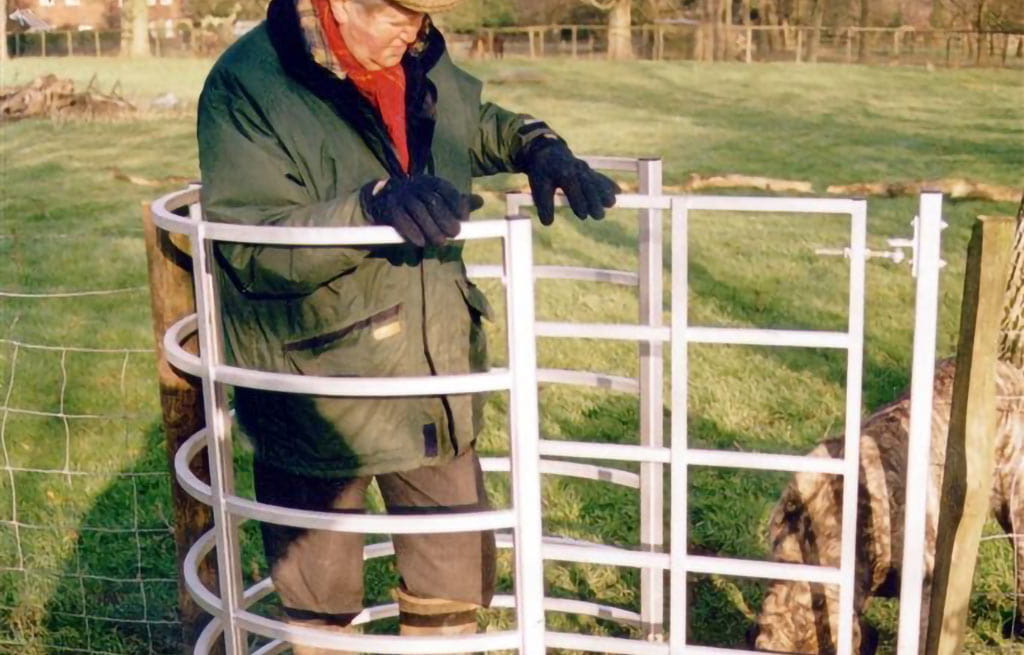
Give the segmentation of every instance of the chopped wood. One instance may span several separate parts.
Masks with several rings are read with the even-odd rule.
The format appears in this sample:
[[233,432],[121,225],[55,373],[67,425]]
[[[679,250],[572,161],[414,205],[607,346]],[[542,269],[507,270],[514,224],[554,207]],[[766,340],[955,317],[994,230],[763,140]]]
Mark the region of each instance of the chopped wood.
[[[666,193],[683,193],[712,188],[752,188],[765,191],[803,193],[813,193],[813,187],[812,182],[733,174],[705,177],[695,173],[690,173],[683,185],[665,185],[662,190]],[[616,181],[624,193],[636,192],[636,184],[629,181]]]
[[951,199],[973,199],[1003,202],[1015,202],[1021,197],[1021,189],[1017,188],[988,184],[960,178],[947,178],[944,179],[909,182],[892,182],[858,183],[847,185],[833,185],[826,188],[827,193],[839,195],[866,195],[891,197],[916,195],[926,190],[938,190]]
[[686,182],[680,188],[685,191],[693,191],[711,188],[753,188],[766,191],[777,191],[799,193],[813,193],[813,187],[811,182],[770,178],[766,177],[731,174],[716,176],[704,177],[693,172],[688,177]]
[[15,120],[33,117],[106,117],[115,116],[135,111],[135,107],[114,90],[107,95],[94,90],[94,79],[89,85],[85,92],[75,93],[73,80],[59,78],[52,73],[38,77],[21,87],[8,88],[0,90],[0,120]]

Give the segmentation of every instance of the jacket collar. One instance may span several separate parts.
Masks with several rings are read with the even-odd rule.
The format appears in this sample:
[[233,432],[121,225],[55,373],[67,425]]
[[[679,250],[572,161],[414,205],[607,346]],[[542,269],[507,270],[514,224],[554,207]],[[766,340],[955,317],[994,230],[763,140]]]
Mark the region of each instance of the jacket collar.
[[[389,174],[394,177],[405,176],[394,150],[379,111],[366,100],[339,68],[333,67],[327,56],[329,50],[322,41],[318,28],[311,32],[309,20],[316,21],[309,0],[270,0],[267,16],[267,30],[272,45],[285,72],[331,106],[361,137]],[[402,61],[406,76],[406,98],[407,134],[411,174],[423,172],[429,163],[434,126],[437,91],[426,75],[446,52],[446,45],[440,32],[431,25],[428,17],[418,41],[410,47]]]

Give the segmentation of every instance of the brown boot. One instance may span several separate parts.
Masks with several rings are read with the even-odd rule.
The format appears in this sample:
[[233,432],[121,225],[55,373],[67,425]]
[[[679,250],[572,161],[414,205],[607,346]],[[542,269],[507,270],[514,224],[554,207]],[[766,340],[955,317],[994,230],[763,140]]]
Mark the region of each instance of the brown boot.
[[476,614],[479,606],[475,604],[450,600],[418,597],[401,588],[395,591],[399,609],[400,636],[449,636],[475,634],[477,630]]
[[[354,626],[340,626],[327,624],[322,621],[307,621],[292,619],[286,619],[286,622],[290,625],[312,628],[340,634],[355,634],[359,630]],[[293,655],[359,655],[358,653],[303,645],[297,643],[292,645],[292,651]]]

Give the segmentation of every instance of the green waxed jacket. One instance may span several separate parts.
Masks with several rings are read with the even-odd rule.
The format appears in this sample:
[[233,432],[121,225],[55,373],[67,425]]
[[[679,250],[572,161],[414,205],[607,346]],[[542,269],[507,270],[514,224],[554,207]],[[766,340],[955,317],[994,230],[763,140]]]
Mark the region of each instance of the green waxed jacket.
[[[480,319],[491,311],[483,294],[467,280],[459,242],[420,250],[412,246],[352,247],[277,247],[219,243],[216,249],[223,326],[228,362],[260,370],[322,376],[422,376],[466,373],[485,369],[487,356]],[[369,226],[361,206],[360,188],[376,180],[402,174],[378,113],[364,101],[349,81],[336,77],[313,61],[301,32],[292,0],[273,0],[267,21],[240,39],[218,61],[208,77],[198,108],[198,135],[202,182],[201,198],[206,220],[251,225],[304,226]],[[257,459],[290,471],[316,475],[363,475],[404,470],[443,462],[471,446],[479,427],[479,399],[467,395],[350,399],[265,392],[239,388],[235,390],[236,417],[255,445]],[[430,29],[425,40],[405,56],[409,145],[413,173],[438,175],[468,193],[473,176],[516,170],[516,159],[543,130],[532,129],[528,118],[480,101],[481,84],[451,63],[439,33]]]

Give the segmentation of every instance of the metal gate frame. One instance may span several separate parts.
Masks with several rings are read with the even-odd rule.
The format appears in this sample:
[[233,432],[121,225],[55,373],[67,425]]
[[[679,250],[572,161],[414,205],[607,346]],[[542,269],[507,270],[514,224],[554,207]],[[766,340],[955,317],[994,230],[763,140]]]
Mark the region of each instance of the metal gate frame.
[[[499,275],[504,282],[509,325],[509,367],[477,374],[415,378],[332,378],[263,373],[224,365],[212,250],[216,241],[286,245],[364,245],[402,242],[392,228],[294,228],[239,226],[202,221],[197,188],[163,197],[152,206],[158,227],[190,236],[195,266],[197,312],[170,327],[163,342],[171,364],[202,379],[208,426],[185,442],[175,458],[176,477],[188,493],[213,507],[216,526],[193,546],[185,564],[185,583],[199,605],[215,616],[196,644],[195,653],[207,653],[222,631],[228,655],[247,653],[245,632],[270,639],[252,653],[266,655],[283,652],[291,641],[319,647],[383,653],[457,653],[513,649],[533,655],[554,647],[604,653],[721,655],[749,652],[686,644],[686,573],[712,573],[840,585],[839,655],[850,655],[863,341],[866,205],[864,200],[661,195],[661,161],[595,157],[594,167],[637,171],[641,193],[618,195],[617,208],[638,210],[640,226],[638,273],[532,265],[531,222],[520,215],[531,199],[522,193],[508,196],[508,220],[465,223],[459,239],[502,238],[504,266],[470,269],[479,276]],[[510,458],[484,459],[485,470],[511,470],[513,486],[512,509],[437,517],[358,516],[278,509],[236,496],[232,477],[230,420],[224,391],[228,384],[287,392],[354,397],[461,393],[494,390],[510,391]],[[515,544],[515,595],[496,597],[495,606],[517,609],[516,629],[468,636],[412,639],[377,635],[340,635],[291,626],[250,613],[247,608],[273,590],[268,578],[247,589],[242,585],[237,526],[247,518],[298,527],[367,533],[451,532],[472,529],[512,529],[498,540],[505,548]],[[849,318],[846,332],[721,328],[689,325],[687,310],[687,225],[690,210],[829,214],[851,218]],[[687,348],[690,342],[845,349],[847,353],[846,451],[841,459],[690,449],[686,431],[688,369]],[[843,474],[843,545],[839,568],[696,556],[687,554],[687,473],[692,465]],[[934,352],[941,195],[924,194],[921,202],[912,399],[907,521],[899,654],[916,654],[923,556],[924,512]],[[599,479],[640,488],[642,551],[542,536],[540,473]],[[641,404],[641,432],[638,445],[543,440],[538,433],[537,382],[581,384],[639,393]],[[624,325],[535,322],[533,305],[534,276],[608,281],[639,286],[641,323]],[[641,614],[584,601],[544,598],[541,561],[547,559],[641,568]],[[631,379],[590,372],[536,369],[536,336],[632,340],[640,344],[640,377]],[[592,615],[642,627],[646,640],[580,635],[545,630],[544,610]],[[661,213],[671,214],[673,264],[671,326],[662,326]],[[661,435],[663,343],[671,342],[672,431],[670,448]],[[216,545],[222,597],[216,596],[197,579],[197,565]],[[671,551],[663,549],[663,466],[671,467]],[[541,456],[640,462],[640,475],[614,468],[549,459]],[[192,475],[187,464],[205,448],[210,459],[211,485],[206,485]],[[664,641],[662,573],[670,570],[669,641]],[[355,623],[365,623],[397,613],[394,604],[365,609]],[[188,354],[180,344],[198,330],[202,358]],[[367,558],[390,554],[390,543],[367,546]],[[188,219],[174,213],[188,206]]]

